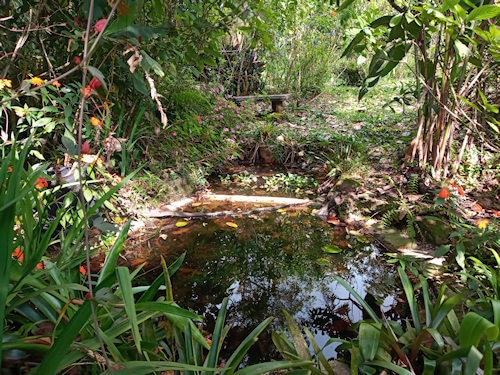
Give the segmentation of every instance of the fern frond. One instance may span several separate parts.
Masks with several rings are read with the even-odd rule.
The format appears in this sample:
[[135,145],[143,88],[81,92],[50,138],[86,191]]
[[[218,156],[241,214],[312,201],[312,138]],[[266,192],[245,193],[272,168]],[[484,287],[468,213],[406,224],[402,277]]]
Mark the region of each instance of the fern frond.
[[415,194],[415,195],[419,193],[419,178],[418,174],[411,174],[408,181],[408,193],[411,194]]

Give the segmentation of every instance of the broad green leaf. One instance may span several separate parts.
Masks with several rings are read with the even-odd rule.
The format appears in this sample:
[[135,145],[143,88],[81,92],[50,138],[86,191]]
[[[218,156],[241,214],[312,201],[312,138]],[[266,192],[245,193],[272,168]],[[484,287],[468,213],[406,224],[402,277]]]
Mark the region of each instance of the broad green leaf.
[[496,299],[492,299],[491,301],[492,305],[494,320],[495,325],[500,329],[500,300]]
[[337,10],[335,11],[340,12],[350,6],[356,0],[345,0],[337,9]]
[[491,4],[487,4],[489,5],[483,5],[472,10],[467,17],[467,21],[471,21],[484,20],[496,17],[500,15],[500,6]]
[[400,24],[403,16],[402,14],[398,14],[391,18],[390,23],[389,21],[389,26],[392,27],[393,27]]
[[317,264],[322,265],[329,265],[331,264],[330,260],[329,260],[325,258],[317,258],[316,261]]
[[141,64],[145,71],[148,72],[152,69],[159,77],[164,77],[165,74],[160,64],[150,56],[145,51],[141,50],[141,54],[143,57]]
[[482,357],[483,359],[483,354],[474,346],[473,345],[470,349],[466,359],[465,362],[464,374],[469,374],[473,375],[478,373],[477,372],[480,368]]
[[300,328],[291,315],[287,311],[283,310],[284,315],[287,323],[287,327],[295,349],[300,359],[305,360],[311,360],[311,355],[309,351],[309,348],[305,340]]
[[382,327],[382,323],[369,323],[361,322],[358,335],[360,350],[362,356],[364,360],[372,361],[377,353],[380,343],[380,331]]
[[472,346],[478,347],[481,338],[484,337],[489,341],[493,341],[497,339],[499,334],[499,327],[475,312],[468,312],[462,320],[459,335],[461,347]]
[[90,73],[100,81],[105,89],[107,90],[107,87],[105,78],[103,73],[97,68],[92,66],[89,66],[87,67]]
[[472,53],[470,49],[463,43],[459,40],[457,38],[454,42],[455,48],[457,52],[458,55],[463,59],[467,57],[472,55]]
[[441,12],[445,13],[448,10],[452,8],[460,2],[460,0],[443,0],[443,2],[441,8]]

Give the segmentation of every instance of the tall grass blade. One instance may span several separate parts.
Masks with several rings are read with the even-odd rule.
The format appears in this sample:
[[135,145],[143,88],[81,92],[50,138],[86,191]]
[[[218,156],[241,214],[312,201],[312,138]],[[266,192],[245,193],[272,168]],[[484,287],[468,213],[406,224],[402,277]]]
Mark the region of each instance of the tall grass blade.
[[378,323],[382,323],[382,322],[375,312],[373,310],[359,294],[355,291],[353,287],[340,277],[336,275],[333,275],[333,278],[343,286],[356,300],[370,316],[374,321]]
[[374,366],[375,366],[390,370],[399,375],[415,375],[415,373],[410,371],[391,362],[381,361],[376,360],[369,363]]
[[119,267],[116,269],[116,273],[124,304],[124,308],[131,325],[134,342],[139,353],[143,352],[142,351],[141,346],[141,340],[142,340],[137,320],[136,310],[134,297],[132,289],[132,285],[128,268],[123,267]]
[[258,325],[242,342],[237,348],[227,361],[225,368],[221,373],[221,375],[229,375],[233,374],[244,358],[248,351],[258,339],[258,337],[266,328],[271,322],[275,318],[269,317]]
[[[225,320],[227,312],[228,299],[226,296],[223,300],[217,317],[212,339],[212,344],[206,359],[205,364],[206,367],[214,368],[217,367],[217,363],[222,342],[224,338],[224,328]],[[214,375],[216,372],[208,371],[206,375]]]
[[[161,274],[153,281],[146,291],[142,294],[138,300],[138,302],[148,302],[153,300],[160,288],[160,287],[164,285],[165,275]],[[177,271],[184,260],[186,254],[184,253],[176,259],[173,264],[168,267],[168,272],[169,278]]]
[[[29,192],[29,189],[33,189],[33,185],[29,184],[25,189],[20,188],[22,179],[21,172],[28,151],[31,137],[27,140],[26,145],[19,155],[19,160],[15,161],[16,152],[14,146],[3,161],[0,171],[0,228],[1,232],[0,239],[0,337],[0,359],[3,358],[2,353],[5,319],[6,317],[5,312],[9,291],[10,272],[12,259],[11,256],[13,248],[14,224],[16,212],[16,202]],[[12,172],[8,172],[8,167],[12,167]]]
[[108,278],[115,273],[115,267],[124,243],[127,237],[128,233],[131,224],[130,220],[125,223],[120,232],[111,250],[108,255],[102,268],[98,278],[97,285],[99,285],[104,280]]
[[200,372],[209,371],[215,371],[218,369],[210,369],[205,367],[166,361],[127,361],[120,370],[115,370],[103,372],[103,375],[147,375],[157,373],[172,371],[179,371],[184,374],[187,371]]
[[414,326],[418,335],[421,330],[421,325],[419,316],[418,311],[418,305],[414,293],[413,286],[408,277],[408,276],[402,267],[398,267],[398,271],[405,293],[410,310]]
[[32,373],[39,375],[57,374],[61,369],[60,365],[63,361],[68,350],[71,346],[74,340],[81,330],[84,325],[88,322],[91,314],[91,310],[90,301],[86,301],[78,310],[76,313],[65,327],[61,334],[41,361],[40,365],[35,368]]
[[250,375],[265,374],[281,370],[294,368],[298,368],[309,367],[313,365],[313,361],[298,360],[300,361],[284,361],[268,362],[249,366],[242,369],[236,372],[235,375]]
[[332,367],[325,356],[323,352],[325,348],[329,345],[334,342],[345,342],[344,340],[338,339],[331,339],[325,344],[323,348],[320,348],[313,335],[309,329],[304,328],[304,330],[314,351],[316,359],[318,360],[321,365],[321,370],[326,372],[330,375],[335,375]]

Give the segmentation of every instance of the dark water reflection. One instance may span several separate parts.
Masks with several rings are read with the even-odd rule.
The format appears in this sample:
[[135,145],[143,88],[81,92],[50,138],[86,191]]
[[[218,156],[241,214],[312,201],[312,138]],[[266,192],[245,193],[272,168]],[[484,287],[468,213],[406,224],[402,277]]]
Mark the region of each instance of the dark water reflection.
[[[364,238],[350,238],[307,211],[274,212],[256,217],[234,217],[192,221],[184,228],[173,230],[155,251],[166,257],[167,261],[172,261],[185,251],[186,257],[182,267],[172,278],[175,299],[182,306],[205,316],[207,332],[212,330],[222,298],[229,296],[230,300],[227,324],[233,326],[226,349],[230,353],[248,333],[267,317],[276,316],[271,329],[283,331],[283,309],[287,310],[299,323],[314,332],[320,345],[325,343],[330,336],[344,338],[352,336],[351,324],[362,318],[363,313],[356,302],[331,276],[336,274],[348,281],[360,295],[371,302],[375,300],[388,314],[395,305],[396,276],[376,247],[367,243]],[[269,334],[261,338],[248,358],[248,362],[267,360],[276,357]],[[348,246],[340,254],[327,254],[321,249],[328,245]],[[327,356],[335,357],[334,347],[328,347]],[[228,220],[239,226],[234,228],[227,225]]]

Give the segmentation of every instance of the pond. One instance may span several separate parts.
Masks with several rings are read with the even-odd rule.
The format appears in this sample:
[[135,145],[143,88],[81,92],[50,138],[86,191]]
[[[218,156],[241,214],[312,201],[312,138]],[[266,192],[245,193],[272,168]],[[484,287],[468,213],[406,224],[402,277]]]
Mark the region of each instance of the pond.
[[[269,316],[276,317],[268,331],[262,335],[246,359],[248,364],[278,358],[270,334],[271,330],[285,330],[283,310],[288,311],[301,326],[309,327],[321,346],[331,337],[345,338],[353,336],[352,324],[364,317],[360,306],[332,276],[339,275],[349,283],[376,310],[382,309],[388,315],[397,314],[398,304],[396,296],[398,277],[378,248],[367,237],[348,235],[345,227],[328,224],[315,215],[311,207],[286,209],[252,215],[230,216],[194,220],[164,219],[162,233],[151,246],[153,251],[148,260],[149,264],[159,264],[158,256],[165,256],[168,265],[185,252],[185,259],[182,266],[172,278],[175,299],[180,306],[190,309],[205,317],[205,330],[211,333],[221,302],[227,295],[230,300],[226,323],[232,327],[223,351],[229,356],[244,338],[261,322]],[[206,203],[190,209],[200,211],[221,211],[229,208],[220,204]],[[327,358],[336,357],[335,346],[329,346],[325,352]],[[160,272],[159,268],[148,270],[149,277],[154,278]],[[242,208],[228,207],[234,210]]]

